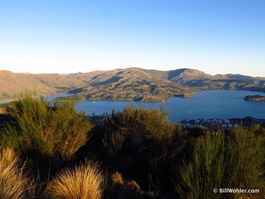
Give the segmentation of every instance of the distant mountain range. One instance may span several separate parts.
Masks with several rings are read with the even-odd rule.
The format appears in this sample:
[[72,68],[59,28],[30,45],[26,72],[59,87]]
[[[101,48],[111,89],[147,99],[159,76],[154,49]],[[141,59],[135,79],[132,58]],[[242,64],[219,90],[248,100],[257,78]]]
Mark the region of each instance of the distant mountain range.
[[236,74],[216,75],[210,75],[198,70],[185,68],[168,71],[149,70],[138,68],[128,68],[126,69],[118,69],[106,71],[96,71],[85,73],[74,73],[65,75],[59,74],[39,74],[17,73],[13,73],[9,71],[0,71],[0,101],[11,99],[19,96],[21,92],[27,91],[34,91],[38,94],[45,95],[51,94],[68,93],[74,94],[67,99],[76,101],[105,99],[110,100],[129,100],[152,101],[164,101],[174,96],[191,97],[190,93],[195,92],[209,90],[245,90],[265,92],[265,77],[253,77]]

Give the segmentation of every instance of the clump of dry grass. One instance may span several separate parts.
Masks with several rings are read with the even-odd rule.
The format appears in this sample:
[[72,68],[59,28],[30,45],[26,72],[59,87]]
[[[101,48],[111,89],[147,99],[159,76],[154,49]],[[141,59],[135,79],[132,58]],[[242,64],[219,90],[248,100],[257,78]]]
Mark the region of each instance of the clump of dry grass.
[[4,148],[0,147],[0,198],[9,199],[21,199],[30,197],[27,193],[28,189],[30,188],[29,186],[30,182],[28,178],[24,175],[22,169],[18,168],[17,163],[18,163],[18,159],[15,155],[14,151],[12,149],[8,148]]
[[90,166],[92,165],[81,165],[74,168],[76,169],[66,169],[59,173],[48,185],[44,193],[45,198],[58,199],[71,199],[75,198],[82,199],[99,199],[102,195],[102,191],[101,186],[104,179],[102,174],[99,169],[98,165]]
[[112,189],[110,193],[110,198],[120,199],[127,198],[127,199],[134,198],[140,198],[138,199],[144,198],[143,192],[142,192],[140,187],[135,180],[124,180],[122,174],[118,172],[117,172],[113,174],[112,173],[111,177],[113,184]]
[[138,185],[136,181],[132,180],[124,180],[121,173],[117,172],[111,175],[112,182],[115,184],[118,184],[129,190],[131,190],[140,191],[141,189],[139,185]]
[[123,185],[122,184],[124,183],[123,178],[121,174],[122,173],[117,172],[113,174],[112,173],[111,179],[112,177],[112,181],[115,183]]
[[17,163],[14,150],[13,150],[10,148],[4,148],[0,147],[0,165],[3,166],[7,166],[13,163],[14,164],[16,164]]

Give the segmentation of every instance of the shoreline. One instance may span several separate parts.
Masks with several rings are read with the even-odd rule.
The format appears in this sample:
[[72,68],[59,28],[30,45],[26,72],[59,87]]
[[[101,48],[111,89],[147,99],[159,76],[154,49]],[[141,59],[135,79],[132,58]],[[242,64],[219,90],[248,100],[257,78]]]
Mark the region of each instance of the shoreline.
[[[142,100],[145,102],[163,102],[168,101],[172,98],[178,97],[179,98],[195,98],[197,97],[196,93],[199,93],[213,91],[247,91],[252,92],[265,93],[265,92],[261,91],[245,90],[230,90],[222,89],[218,89],[216,90],[206,90],[196,91],[189,93],[177,94],[170,97],[158,100]],[[127,98],[119,99],[110,99],[90,98],[92,99],[84,100],[68,100],[71,102],[76,102],[93,101],[103,100],[120,101],[143,101],[141,100],[135,100]],[[0,105],[5,103],[9,103],[13,101],[18,99],[20,97],[13,97],[15,98],[5,99],[1,99],[0,97]],[[51,94],[41,95],[39,96],[44,96],[63,95],[68,94],[70,93],[59,93],[55,94]],[[76,94],[69,94],[71,95],[75,95]],[[60,98],[60,96],[59,96],[56,98]]]

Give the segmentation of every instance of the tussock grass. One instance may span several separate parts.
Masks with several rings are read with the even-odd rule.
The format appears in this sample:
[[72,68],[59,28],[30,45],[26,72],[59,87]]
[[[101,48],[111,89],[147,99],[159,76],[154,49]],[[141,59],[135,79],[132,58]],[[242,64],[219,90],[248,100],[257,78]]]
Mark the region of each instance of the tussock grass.
[[29,194],[30,191],[34,190],[34,184],[30,182],[29,178],[24,175],[22,169],[18,168],[18,159],[15,155],[13,150],[9,148],[0,148],[0,198],[7,199],[14,199],[33,198]]
[[98,199],[102,197],[102,191],[101,187],[104,179],[102,174],[99,170],[98,165],[90,166],[92,165],[82,165],[76,166],[73,170],[69,169],[66,169],[59,173],[48,185],[45,191],[44,195],[45,198],[58,199]]

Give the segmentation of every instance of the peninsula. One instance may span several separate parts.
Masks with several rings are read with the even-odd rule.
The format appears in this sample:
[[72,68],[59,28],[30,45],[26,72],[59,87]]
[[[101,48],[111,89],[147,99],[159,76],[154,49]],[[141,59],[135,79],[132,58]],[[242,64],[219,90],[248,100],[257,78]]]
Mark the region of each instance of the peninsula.
[[244,99],[244,100],[249,101],[260,101],[265,102],[265,96],[257,95],[248,95],[250,96],[246,96]]

